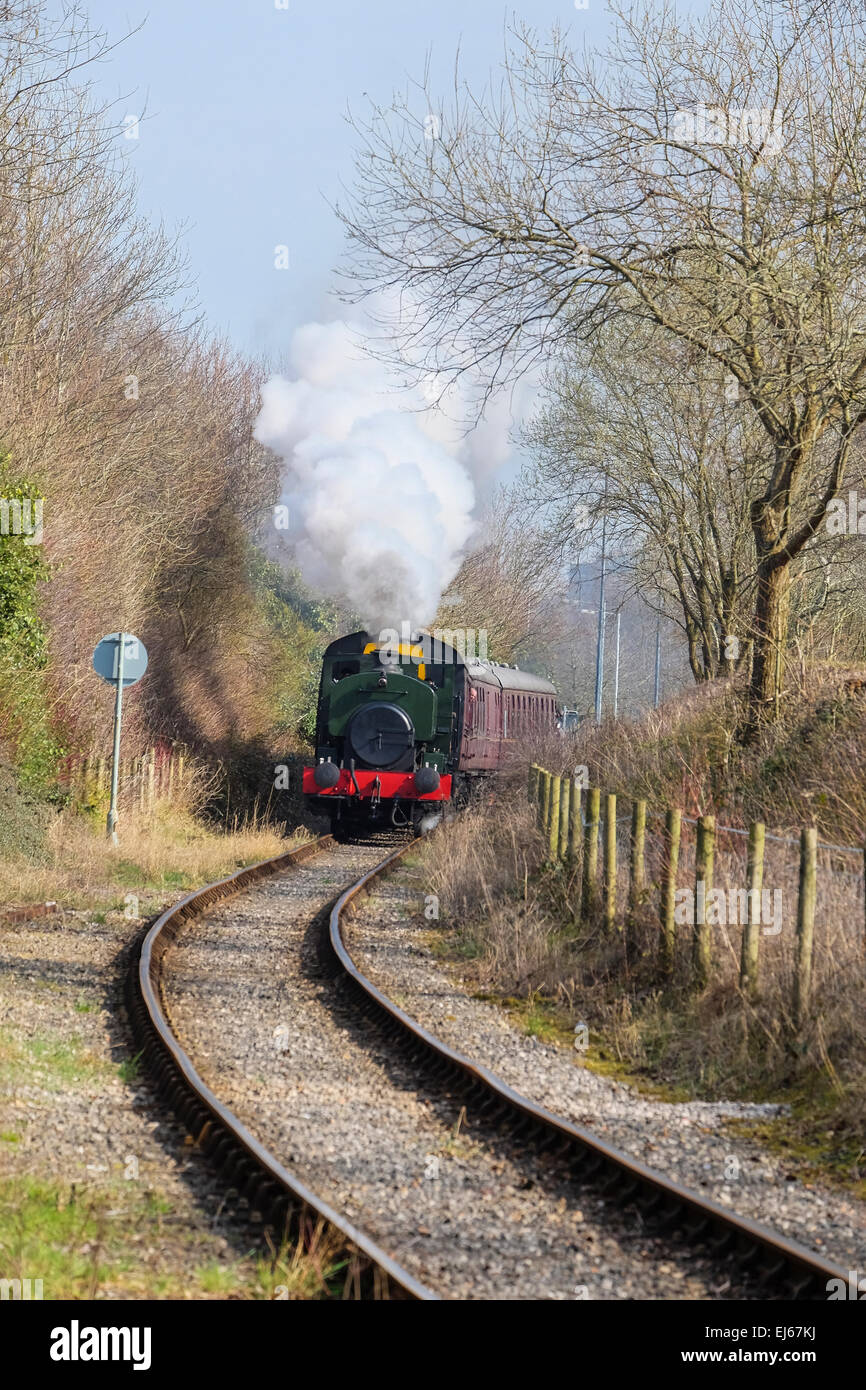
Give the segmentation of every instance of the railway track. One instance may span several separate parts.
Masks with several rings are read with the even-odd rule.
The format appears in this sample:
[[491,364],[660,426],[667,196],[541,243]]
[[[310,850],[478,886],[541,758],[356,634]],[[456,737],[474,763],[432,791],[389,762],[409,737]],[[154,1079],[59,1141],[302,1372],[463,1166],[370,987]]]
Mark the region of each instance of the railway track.
[[[445,1044],[411,1018],[364,975],[347,947],[345,925],[355,902],[411,848],[405,844],[391,852],[340,894],[327,915],[320,948],[332,975],[344,981],[358,1013],[365,1015],[381,1037],[433,1086],[458,1098],[471,1114],[502,1135],[504,1143],[565,1166],[573,1185],[591,1189],[616,1207],[637,1209],[642,1225],[703,1250],[721,1267],[736,1270],[755,1298],[825,1298],[828,1279],[847,1278],[847,1271],[791,1240],[688,1190],[516,1092],[485,1068]],[[347,1287],[359,1297],[434,1299],[439,1295],[290,1170],[203,1081],[171,1025],[164,1004],[163,960],[185,922],[255,884],[309,860],[334,845],[329,836],[190,895],[159,918],[145,937],[130,980],[130,1012],[144,1058],[163,1093],[204,1152],[220,1167],[229,1181],[276,1228],[303,1244],[324,1224],[343,1251],[351,1272]]]
[[303,1181],[262,1144],[205,1083],[172,1029],[164,1004],[162,971],[165,955],[186,923],[271,875],[304,863],[334,843],[328,835],[276,858],[251,867],[193,893],[162,914],[148,930],[133,961],[129,977],[128,1006],[132,1028],[142,1052],[142,1061],[164,1099],[184,1124],[200,1150],[249,1203],[250,1210],[261,1212],[276,1232],[307,1248],[324,1227],[349,1267],[347,1286],[358,1298],[427,1300],[437,1297],[308,1187]]

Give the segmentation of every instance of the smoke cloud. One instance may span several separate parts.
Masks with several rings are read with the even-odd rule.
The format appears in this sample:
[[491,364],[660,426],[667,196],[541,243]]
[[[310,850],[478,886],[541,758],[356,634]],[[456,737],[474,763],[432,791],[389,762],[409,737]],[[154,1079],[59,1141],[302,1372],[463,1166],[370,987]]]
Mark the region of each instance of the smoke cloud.
[[474,446],[463,441],[441,412],[423,410],[426,392],[397,392],[385,368],[359,350],[349,323],[308,324],[294,334],[290,349],[290,376],[276,376],[267,381],[254,434],[286,462],[284,497],[288,503],[298,562],[307,581],[320,591],[347,600],[371,632],[408,621],[413,628],[431,623],[443,592],[456,573],[473,528],[474,487],[470,471]]

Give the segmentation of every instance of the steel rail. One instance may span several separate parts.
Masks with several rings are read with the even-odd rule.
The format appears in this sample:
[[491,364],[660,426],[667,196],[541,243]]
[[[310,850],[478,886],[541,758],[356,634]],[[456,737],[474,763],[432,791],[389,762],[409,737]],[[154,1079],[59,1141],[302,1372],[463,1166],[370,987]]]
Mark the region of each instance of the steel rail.
[[182,901],[165,911],[147,931],[127,978],[130,1020],[147,1070],[195,1139],[197,1147],[208,1155],[254,1209],[270,1216],[277,1230],[288,1229],[296,1240],[306,1241],[320,1222],[336,1235],[349,1260],[353,1286],[361,1297],[436,1300],[439,1296],[416,1279],[380,1247],[315,1193],[263,1146],[204,1082],[174,1033],[164,1006],[162,971],[164,956],[184,923],[262,879],[310,859],[335,843],[330,835],[243,870],[186,896]]
[[827,1298],[827,1281],[840,1278],[847,1287],[848,1271],[779,1233],[685,1187],[612,1146],[597,1135],[564,1119],[515,1091],[489,1069],[451,1048],[402,1010],[363,974],[349,951],[343,933],[344,918],[353,902],[412,848],[415,841],[396,850],[340,895],[331,912],[328,936],[330,949],[368,1012],[382,1019],[394,1034],[400,1033],[415,1055],[427,1057],[439,1080],[451,1079],[464,1086],[487,1114],[496,1113],[518,1127],[522,1138],[536,1137],[541,1147],[565,1152],[576,1160],[575,1174],[579,1179],[604,1177],[604,1191],[639,1203],[642,1209],[659,1217],[665,1226],[684,1221],[693,1240],[707,1240],[720,1259],[729,1253],[739,1267],[756,1267],[763,1283],[782,1289],[784,1296],[799,1298]]

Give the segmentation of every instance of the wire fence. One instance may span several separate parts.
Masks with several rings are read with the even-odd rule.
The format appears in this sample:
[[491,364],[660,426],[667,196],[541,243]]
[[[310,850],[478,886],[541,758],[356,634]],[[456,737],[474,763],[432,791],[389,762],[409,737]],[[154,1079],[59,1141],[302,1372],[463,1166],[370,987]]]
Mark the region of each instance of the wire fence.
[[548,863],[569,865],[578,884],[575,915],[626,941],[638,923],[654,922],[654,941],[663,973],[682,975],[696,990],[722,979],[755,999],[762,969],[786,983],[792,1022],[800,1028],[808,1016],[814,991],[816,961],[822,990],[844,980],[854,964],[862,970],[866,940],[866,862],[863,848],[819,841],[814,827],[804,827],[799,836],[769,833],[760,821],[745,828],[716,824],[714,816],[690,817],[673,807],[649,807],[643,799],[631,802],[627,815],[615,795],[533,765],[529,775],[529,792],[548,846]]

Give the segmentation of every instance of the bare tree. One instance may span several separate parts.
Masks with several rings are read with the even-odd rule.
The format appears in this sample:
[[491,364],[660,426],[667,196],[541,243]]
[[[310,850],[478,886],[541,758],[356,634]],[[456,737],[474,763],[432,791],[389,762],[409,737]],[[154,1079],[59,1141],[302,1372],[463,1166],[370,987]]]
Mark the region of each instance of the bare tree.
[[548,518],[544,538],[550,552],[582,558],[591,544],[598,546],[602,521],[606,522],[608,551],[615,547],[631,572],[631,587],[652,607],[664,607],[684,632],[692,674],[699,682],[737,669],[748,656],[755,580],[754,548],[749,517],[749,496],[765,483],[770,458],[762,432],[740,406],[717,364],[678,340],[645,325],[617,320],[597,335],[591,350],[581,344],[569,349],[548,380],[547,399],[523,434],[537,460],[525,473],[521,490],[529,514]]
[[498,92],[475,97],[458,82],[450,109],[438,108],[422,89],[420,111],[401,98],[362,124],[356,199],[344,216],[351,240],[350,270],[358,293],[400,289],[404,298],[398,336],[401,355],[444,375],[479,372],[488,391],[574,335],[586,337],[618,314],[652,323],[712,358],[737,382],[773,453],[769,477],[749,501],[757,564],[751,723],[778,704],[790,600],[791,564],[813,537],[845,477],[853,436],[866,416],[866,248],[863,175],[866,151],[866,25],[855,0],[818,0],[805,9],[795,0],[724,0],[699,18],[680,18],[672,4],[619,9],[609,50],[576,54],[558,31],[543,43],[525,28],[515,34]]
[[478,529],[479,543],[467,554],[434,621],[433,628],[484,631],[489,658],[507,663],[530,653],[543,662],[560,636],[560,612],[563,589],[561,566],[544,545],[541,531],[528,522],[514,496],[501,487],[493,494],[485,510]]
[[[39,608],[48,625],[47,658],[39,696],[67,739],[86,744],[108,714],[103,692],[94,691],[89,652],[100,635],[121,626],[140,633],[154,656],[146,695],[132,706],[129,736],[143,739],[157,731],[200,741],[260,733],[274,716],[276,673],[287,661],[270,638],[248,576],[251,538],[278,492],[278,461],[252,437],[264,370],[208,338],[181,298],[187,275],[175,238],[137,213],[136,186],[109,110],[94,101],[80,66],[106,50],[71,9],[51,26],[46,3],[6,6],[0,21],[0,432],[5,475],[45,498],[45,516]],[[23,721],[11,718],[24,678],[14,642],[5,644],[0,671],[0,738]]]

